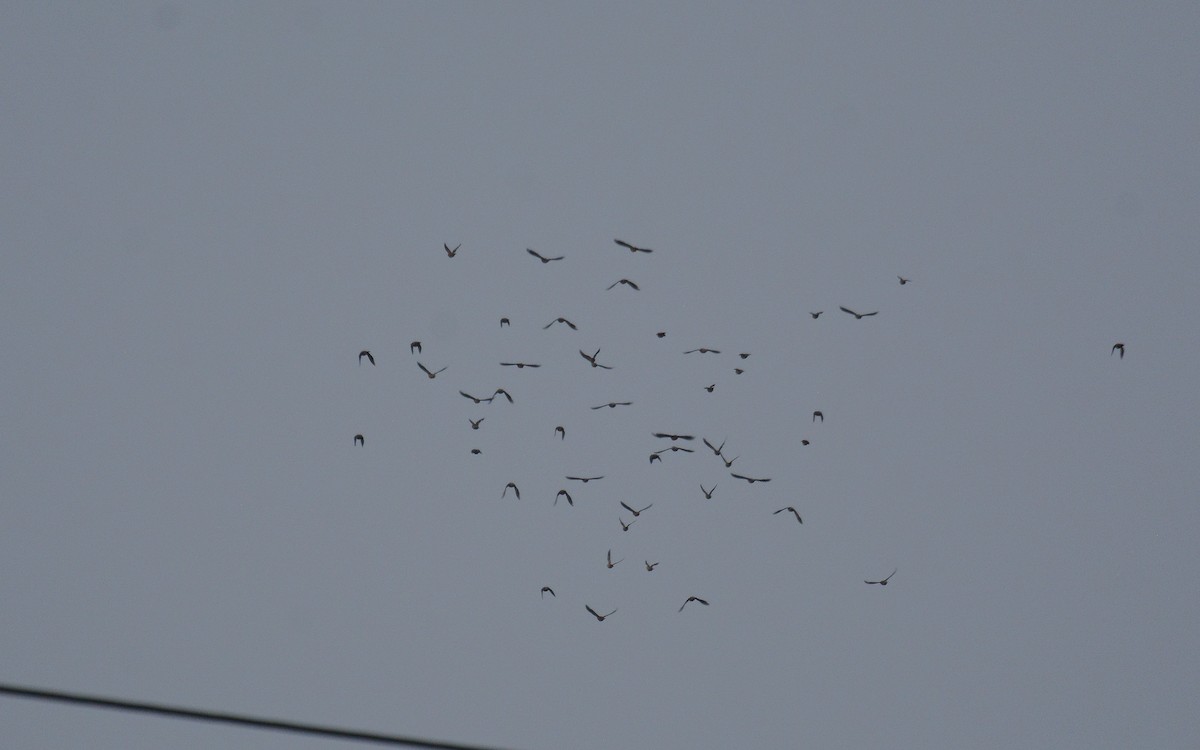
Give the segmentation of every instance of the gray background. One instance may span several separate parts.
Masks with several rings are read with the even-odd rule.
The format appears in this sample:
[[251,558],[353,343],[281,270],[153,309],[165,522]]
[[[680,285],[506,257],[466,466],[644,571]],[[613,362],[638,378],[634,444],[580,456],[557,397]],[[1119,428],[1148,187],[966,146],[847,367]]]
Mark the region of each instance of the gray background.
[[[648,4],[6,3],[0,13],[0,374],[0,681],[516,748],[963,747],[1192,748],[1200,731],[1197,461],[1200,7],[1194,3]],[[331,747],[328,742],[0,698],[0,741],[12,748]],[[774,482],[740,483],[701,445],[651,466],[652,430],[726,439],[736,469]],[[486,394],[503,385],[517,402],[474,406],[455,391]],[[618,502],[655,506],[623,534]],[[430,382],[407,349],[422,339],[424,364],[449,369]],[[612,372],[589,368],[576,352],[599,348]],[[656,250],[635,256],[612,243],[615,236]],[[573,492],[576,507],[551,506],[560,486]],[[633,408],[593,411],[588,406],[626,398]],[[499,368],[516,359],[543,363],[538,371]],[[360,347],[373,350],[379,366],[355,365]],[[620,612],[598,624],[583,605]],[[837,306],[881,312],[857,322]],[[562,314],[580,330],[540,326]],[[888,588],[862,584],[900,568]],[[525,248],[567,259],[543,266]],[[563,475],[606,474],[585,487]],[[805,525],[771,510],[798,507]],[[676,610],[693,593],[712,603]],[[511,479],[524,499],[499,498]],[[604,288],[624,276],[642,289]]]

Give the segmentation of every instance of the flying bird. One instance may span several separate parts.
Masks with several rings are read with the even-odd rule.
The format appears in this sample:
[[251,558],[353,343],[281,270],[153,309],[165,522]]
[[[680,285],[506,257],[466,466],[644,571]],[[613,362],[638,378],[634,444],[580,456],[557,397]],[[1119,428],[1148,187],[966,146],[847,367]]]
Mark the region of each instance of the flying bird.
[[614,239],[615,243],[630,250],[631,252],[635,253],[639,252],[646,253],[654,252],[650,249],[636,246],[618,239]]
[[653,504],[648,505],[640,510],[636,510],[622,501],[619,504],[628,511],[636,518],[640,516],[641,513],[649,509]]
[[453,249],[450,249],[447,243],[444,243],[444,248],[446,253],[448,257],[455,257],[458,250],[461,246],[461,243]]
[[512,397],[505,389],[501,388],[497,388],[491,398],[493,398],[497,395],[503,395],[507,400],[510,404],[514,402]]
[[607,618],[614,614],[618,610],[615,609],[609,613],[602,615],[597,612],[589,606],[585,604],[585,609],[595,617],[598,621],[603,622]]
[[598,476],[584,477],[572,476],[568,476],[564,478],[571,480],[580,481],[585,484],[590,481],[602,479],[603,475]]
[[688,354],[698,352],[703,354],[710,353],[720,353],[719,350],[712,349],[704,347],[701,347],[696,349],[685,351],[684,354]]
[[876,315],[878,314],[878,311],[874,311],[869,313],[858,313],[845,307],[840,307],[839,309],[849,314],[854,315],[857,319],[861,319],[865,317]]
[[542,365],[538,364],[521,362],[509,363],[511,362],[501,362],[500,365],[508,367],[517,367],[518,369],[522,369],[526,367],[534,368],[538,368]]
[[554,503],[555,507],[560,497],[565,497],[569,505],[573,507],[573,500],[570,494],[564,489],[560,489],[556,495]]
[[610,402],[606,404],[602,404],[597,406],[589,407],[593,410],[601,409],[606,407],[610,408],[614,408],[617,406],[621,406],[632,405],[633,402],[623,401],[625,402]]
[[500,320],[500,327],[510,326],[511,324],[509,318],[503,316]]
[[735,374],[739,375],[744,373],[744,370],[740,368],[735,368],[734,370]]
[[420,341],[414,341],[410,343],[410,353],[414,354],[417,353],[421,353],[422,349],[422,345]]
[[818,319],[821,314],[825,311],[818,311],[816,312],[810,312],[811,317],[814,319]]
[[742,479],[746,481],[751,484],[758,482],[768,482],[772,480],[769,478],[755,478],[741,475],[731,472],[731,476],[735,478]]
[[473,420],[468,417],[468,421],[469,421],[473,430],[478,430],[482,421],[486,418],[481,418],[478,420]]
[[894,576],[898,569],[896,569],[887,578],[877,581],[868,581],[864,580],[864,583],[869,584],[876,584],[886,586],[891,577]]
[[470,452],[474,455],[479,455],[481,454],[481,450],[477,448],[472,448]]
[[556,323],[566,324],[571,330],[577,330],[577,326],[567,319],[563,317],[559,317],[542,327],[544,331]]
[[798,512],[794,507],[789,506],[773,512],[773,514],[777,514],[789,511],[795,515],[797,521],[801,524],[803,524],[802,518]]
[[723,461],[726,468],[731,468],[732,464],[741,456],[735,457],[732,459],[727,459],[722,455],[719,456]]
[[695,450],[680,446],[672,445],[668,447],[655,452],[660,454],[668,451],[675,452],[681,451],[686,452],[693,453]]
[[656,333],[657,338],[663,338],[667,335],[665,331],[661,331]]
[[606,290],[611,290],[619,285],[625,285],[630,287],[635,290],[640,290],[640,288],[637,284],[630,280],[625,278],[622,278],[610,285]]
[[476,397],[472,395],[460,390],[459,393],[466,398],[472,400],[475,404],[479,404],[485,402],[490,403],[495,397],[482,398]]
[[560,440],[565,440],[565,428],[561,425],[556,427],[554,431],[556,435],[560,436]]
[[370,364],[375,365],[375,361],[372,354],[369,350],[362,350],[358,356],[358,362],[361,366],[361,361],[364,356],[368,358]]
[[716,383],[704,387],[704,391],[705,390],[710,393],[714,392]]
[[694,601],[706,606],[709,606],[709,602],[701,598],[694,596],[689,596],[681,606],[678,611],[682,612],[687,603]]
[[548,586],[543,586],[541,589],[541,598],[545,599],[544,598],[545,593],[550,593],[552,597],[556,598],[556,594],[552,588]]
[[632,525],[636,522],[637,519],[631,520],[627,525],[620,516],[618,519],[620,524],[623,531],[627,532]]
[[800,441],[803,446],[807,446],[810,445],[810,441],[807,439],[803,439]]
[[896,276],[899,280],[900,285],[904,285],[910,282],[912,280],[901,276]]
[[702,440],[707,447],[717,456],[721,456],[725,441],[723,441],[720,447],[715,447],[706,438]]
[[706,499],[711,499],[714,492],[717,486],[715,483],[714,486],[711,490],[706,490],[701,483],[700,487]]
[[662,460],[660,455],[656,452],[649,455],[649,463],[652,464],[656,459],[661,463]]
[[360,445],[365,446],[365,440],[363,434],[356,434],[354,437],[354,445]]
[[750,353],[740,353],[739,356],[743,360],[748,358],[750,355],[751,357]]
[[1114,344],[1110,353],[1110,357],[1113,352],[1119,352],[1119,358],[1123,359],[1125,352],[1125,347],[1124,343],[1119,342]]
[[442,367],[436,371],[431,371],[418,361],[417,363],[420,369],[425,372],[429,379],[434,379],[436,375],[447,369],[446,367]]
[[623,561],[624,557],[620,559],[615,562],[611,560],[611,549],[609,549],[607,556],[607,568],[610,569],[614,568],[619,562]]
[[502,493],[502,498],[505,497],[508,489],[511,488],[513,489],[517,499],[520,499],[520,494],[519,489],[515,483],[509,481],[506,485]]
[[685,435],[665,433],[652,433],[655,438],[668,438],[673,441],[680,440],[685,440],[689,441],[694,440],[694,436],[690,435]]
[[661,563],[657,562],[652,564],[648,560],[644,561],[647,572],[651,572]]
[[823,424],[824,416],[821,410],[817,410],[813,412],[812,419],[813,422],[816,422],[818,418],[820,419]]
[[579,352],[582,357],[590,363],[593,368],[599,368],[611,370],[613,367],[600,364],[596,361],[600,349],[597,349],[596,352],[591,355],[587,354],[581,350]]
[[527,252],[531,255],[539,259],[544,264],[553,261],[562,260],[566,256],[549,257],[543,256],[536,251],[532,249],[527,248]]

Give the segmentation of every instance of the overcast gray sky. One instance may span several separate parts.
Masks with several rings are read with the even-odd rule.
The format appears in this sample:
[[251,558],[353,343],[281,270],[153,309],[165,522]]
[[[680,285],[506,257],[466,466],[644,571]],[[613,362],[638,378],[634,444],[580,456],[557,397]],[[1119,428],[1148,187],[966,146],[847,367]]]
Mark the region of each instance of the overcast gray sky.
[[[1200,733],[1198,554],[1200,289],[1200,6],[1194,3],[539,4],[217,3],[7,3],[0,12],[0,374],[0,681],[512,748],[1193,748]],[[0,698],[0,742],[13,748],[332,747],[337,743]],[[724,441],[735,470],[771,483],[741,483],[699,441],[651,466],[656,430]],[[503,386],[516,400],[475,406],[456,391],[487,395]],[[623,533],[621,502],[651,508]],[[591,368],[577,353],[598,349],[611,371]],[[525,248],[566,259],[542,265]],[[583,605],[618,614],[597,623]],[[898,568],[888,587],[863,585]],[[655,250],[633,255],[615,237]],[[838,306],[880,314],[856,321]],[[428,380],[415,361],[447,371]],[[604,474],[585,486],[564,476]],[[499,361],[541,362],[520,372]],[[541,326],[562,315],[579,327]]]

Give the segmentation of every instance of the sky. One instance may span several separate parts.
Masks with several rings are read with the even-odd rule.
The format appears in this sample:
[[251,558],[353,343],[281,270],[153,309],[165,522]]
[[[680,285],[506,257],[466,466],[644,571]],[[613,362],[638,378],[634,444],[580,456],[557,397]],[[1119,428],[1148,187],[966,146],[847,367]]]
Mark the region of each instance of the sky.
[[[304,3],[7,3],[0,11],[0,346],[0,682],[505,748],[1193,748],[1200,733],[1198,426],[1200,287],[1200,7],[1193,3]],[[2,743],[20,748],[339,747],[342,743],[0,697]],[[457,392],[486,396],[503,386],[514,398],[476,405]],[[652,432],[694,434],[676,454]],[[699,439],[737,460],[729,470]]]

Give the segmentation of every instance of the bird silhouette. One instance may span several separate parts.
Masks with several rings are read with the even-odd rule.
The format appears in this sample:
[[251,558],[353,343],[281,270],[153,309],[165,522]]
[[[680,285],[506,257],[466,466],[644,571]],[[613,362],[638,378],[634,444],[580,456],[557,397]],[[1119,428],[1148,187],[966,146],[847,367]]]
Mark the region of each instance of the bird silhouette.
[[565,478],[569,480],[579,481],[586,484],[587,482],[604,478],[603,475],[598,476],[583,477],[575,476],[566,476]]
[[573,500],[570,494],[564,489],[560,489],[556,495],[554,503],[555,507],[560,497],[565,497],[569,505],[573,507]]
[[627,504],[620,500],[619,504],[628,511],[636,518],[642,513],[649,509],[653,504],[648,505],[640,510],[636,510]]
[[367,357],[371,365],[375,366],[375,361],[372,354],[369,350],[362,350],[358,356],[358,362],[361,366],[362,357]]
[[597,406],[589,407],[593,410],[601,409],[606,407],[610,408],[614,408],[618,406],[623,406],[632,405],[633,402],[624,401],[622,402],[610,402],[606,404],[602,404]]
[[704,391],[705,390],[710,393],[714,392],[716,383],[704,387]]
[[682,612],[687,603],[694,601],[706,606],[709,606],[709,602],[701,598],[694,596],[689,596],[681,606],[678,611]]
[[702,440],[707,447],[717,456],[721,456],[725,441],[723,441],[720,447],[712,446],[714,445],[705,438]]
[[647,572],[651,572],[661,563],[655,562],[657,563],[650,563],[648,560],[644,561]]
[[714,486],[711,490],[706,490],[701,483],[700,487],[706,499],[711,499],[714,492],[717,486],[715,483]]
[[563,317],[559,317],[542,327],[544,331],[557,323],[565,324],[572,330],[577,330],[577,326],[573,323],[567,319]]
[[735,478],[742,479],[746,481],[751,484],[758,482],[768,482],[772,480],[769,478],[755,478],[737,474],[731,472],[731,476]]
[[813,412],[812,419],[813,422],[816,422],[818,418],[820,419],[823,424],[824,416],[821,410],[817,410]]
[[590,363],[593,368],[599,368],[611,370],[613,367],[600,364],[596,361],[600,349],[597,349],[596,352],[591,355],[587,354],[581,350],[579,352],[582,357]]
[[704,347],[701,347],[696,349],[685,351],[684,354],[696,353],[697,352],[704,354],[709,353],[721,353],[720,350],[717,350]]
[[681,440],[685,440],[689,441],[694,440],[694,436],[690,435],[686,435],[666,433],[652,433],[655,438],[668,438],[673,441]]
[[821,314],[825,311],[818,311],[816,312],[809,312],[810,316],[814,319],[818,319]]
[[732,459],[726,459],[722,454],[720,457],[723,461],[726,468],[731,468],[732,464],[741,456],[735,457]]
[[803,524],[802,518],[798,512],[794,507],[789,506],[773,512],[773,514],[777,514],[789,511],[795,515],[797,521],[801,524]]
[[481,418],[478,420],[473,420],[468,417],[468,421],[469,421],[473,430],[478,430],[481,423],[485,418]]
[[634,253],[640,252],[645,253],[649,253],[654,252],[650,249],[636,246],[618,239],[614,239],[614,242],[620,246],[627,248]]
[[800,441],[803,446],[807,446],[810,445],[810,441],[807,439],[803,439]]
[[625,278],[622,278],[610,285],[606,290],[611,290],[619,285],[625,285],[630,287],[635,290],[640,290],[640,288],[637,284],[630,280]]
[[472,448],[470,452],[474,455],[479,455],[481,454],[481,450],[477,448]]
[[666,448],[660,450],[655,452],[660,454],[668,451],[675,452],[683,451],[684,452],[693,453],[695,450],[680,446],[673,445]]
[[739,356],[743,360],[748,358],[750,355],[751,357],[750,353],[740,353]]
[[901,276],[896,276],[899,280],[900,285],[904,285],[910,282],[912,280]]
[[554,431],[556,435],[560,436],[560,440],[565,440],[565,428],[561,425],[556,427]]
[[632,525],[636,522],[636,519],[631,520],[627,525],[622,518],[618,518],[620,524],[623,531],[627,532]]
[[607,618],[613,615],[618,610],[616,609],[604,615],[602,615],[597,612],[589,606],[585,604],[585,609],[595,617],[598,621],[603,622]]
[[518,369],[522,369],[527,367],[532,368],[538,368],[542,365],[531,363],[517,362],[513,363],[507,362],[501,362],[499,365],[509,367],[517,367]]
[[1119,352],[1119,358],[1123,359],[1125,352],[1125,344],[1119,342],[1114,344],[1110,353],[1110,357],[1113,352]]
[[541,598],[545,599],[544,598],[545,593],[550,593],[552,597],[556,598],[556,594],[552,588],[548,586],[543,586],[541,589]]
[[421,353],[422,349],[422,345],[420,341],[414,341],[410,343],[410,354]]
[[497,395],[503,395],[507,400],[510,404],[515,402],[512,397],[505,389],[501,388],[497,388],[493,394],[492,399]]
[[873,585],[876,584],[886,586],[891,577],[894,576],[898,569],[895,569],[888,577],[881,580],[875,581],[868,581],[864,580],[864,583]]
[[431,371],[418,361],[417,363],[420,369],[427,375],[429,379],[434,379],[438,374],[447,369],[445,366],[435,371]]
[[506,317],[502,317],[500,320],[500,327],[511,326],[510,320]]
[[539,259],[544,264],[548,263],[552,261],[562,260],[566,256],[549,257],[543,256],[535,250],[527,248],[527,252],[531,255]]
[[660,455],[656,452],[649,455],[649,463],[652,464],[656,459],[661,463],[662,460]]
[[461,246],[461,243],[453,249],[450,249],[447,243],[444,243],[444,248],[446,253],[448,257],[455,257],[458,250]]
[[667,335],[665,331],[660,331],[655,334],[657,338],[663,338]]
[[365,446],[365,437],[361,434],[356,434],[354,437],[354,445],[360,445]]
[[624,558],[619,559],[616,562],[612,561],[611,554],[611,549],[609,549],[607,556],[607,568],[611,569],[621,562]]
[[492,397],[484,398],[476,397],[472,395],[460,390],[459,394],[471,400],[476,404],[485,403],[491,403],[494,398],[494,394]]
[[502,498],[506,497],[507,490],[510,488],[514,490],[515,495],[517,499],[520,499],[520,493],[519,489],[515,483],[509,481],[506,485],[502,493]]
[[876,311],[861,314],[849,309],[845,307],[839,307],[840,310],[856,317],[856,319],[861,319],[865,317],[876,315],[879,313]]

